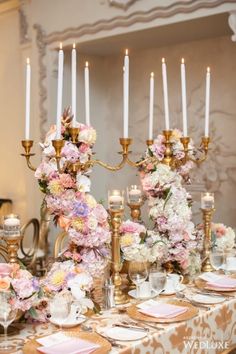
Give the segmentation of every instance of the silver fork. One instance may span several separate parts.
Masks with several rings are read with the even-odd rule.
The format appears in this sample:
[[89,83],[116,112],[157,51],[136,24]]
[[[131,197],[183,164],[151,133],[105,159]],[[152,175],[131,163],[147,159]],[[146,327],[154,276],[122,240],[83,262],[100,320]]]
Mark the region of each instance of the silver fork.
[[211,309],[210,307],[199,303],[195,301],[188,298],[188,296],[187,298],[185,294],[178,292],[176,292],[176,296],[178,299],[182,299],[186,301],[187,302],[191,303],[193,306],[201,308],[206,310],[210,310]]
[[91,333],[93,332],[97,334],[107,340],[112,346],[120,348],[124,348],[124,345],[122,345],[116,342],[115,340],[104,334],[102,334],[99,332],[98,332],[91,327],[86,325],[83,325],[82,323],[81,328],[82,330],[86,332],[91,332]]

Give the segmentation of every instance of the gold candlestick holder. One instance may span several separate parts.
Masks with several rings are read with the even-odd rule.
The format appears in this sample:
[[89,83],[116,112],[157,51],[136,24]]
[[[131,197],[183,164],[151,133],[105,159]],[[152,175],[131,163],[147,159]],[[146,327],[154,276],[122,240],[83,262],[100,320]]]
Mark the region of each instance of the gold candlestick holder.
[[211,239],[211,223],[213,212],[216,210],[213,208],[211,209],[201,209],[202,213],[203,213],[204,231],[204,239],[203,252],[203,256],[202,271],[205,272],[210,272],[214,270],[211,264],[210,259]]
[[111,209],[109,209],[110,217],[111,215],[112,237],[112,273],[113,281],[115,286],[114,297],[115,304],[120,305],[120,304],[124,304],[128,302],[127,296],[124,294],[121,288],[122,284],[122,279],[120,273],[122,266],[121,262],[120,249],[120,234],[119,230],[121,225],[122,220],[122,216],[124,212],[124,209],[115,210]]
[[3,236],[3,238],[6,244],[7,248],[8,257],[8,261],[11,265],[12,264],[18,263],[18,252],[20,245],[20,243],[22,239],[22,235],[12,235],[10,236]]
[[80,128],[75,127],[71,127],[70,129],[69,127],[69,132],[71,139],[72,143],[74,144],[78,143],[79,129]]
[[131,214],[132,221],[140,223],[141,221],[141,208],[143,204],[143,202],[141,203],[127,203],[127,205],[130,209],[130,216]]

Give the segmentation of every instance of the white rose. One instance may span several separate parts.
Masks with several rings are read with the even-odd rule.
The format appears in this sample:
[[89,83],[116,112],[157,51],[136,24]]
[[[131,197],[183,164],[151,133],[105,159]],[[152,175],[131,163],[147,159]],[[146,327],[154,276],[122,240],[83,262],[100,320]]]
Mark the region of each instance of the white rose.
[[90,192],[91,184],[91,182],[89,178],[85,176],[78,173],[77,174],[76,181],[78,190],[81,192]]

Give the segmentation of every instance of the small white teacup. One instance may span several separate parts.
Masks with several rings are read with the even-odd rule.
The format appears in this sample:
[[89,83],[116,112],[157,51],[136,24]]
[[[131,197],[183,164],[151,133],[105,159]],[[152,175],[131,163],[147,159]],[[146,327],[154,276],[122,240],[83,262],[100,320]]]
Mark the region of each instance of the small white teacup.
[[174,292],[178,291],[179,287],[183,280],[183,276],[175,273],[170,273],[172,274],[168,274],[165,289],[167,290],[165,291],[172,292],[172,291]]
[[143,298],[151,296],[151,289],[150,282],[148,281],[146,281],[142,283],[141,282],[140,287],[139,294],[140,298]]
[[236,257],[234,257],[230,256],[226,258],[226,270],[231,271],[229,270],[233,271],[236,271]]

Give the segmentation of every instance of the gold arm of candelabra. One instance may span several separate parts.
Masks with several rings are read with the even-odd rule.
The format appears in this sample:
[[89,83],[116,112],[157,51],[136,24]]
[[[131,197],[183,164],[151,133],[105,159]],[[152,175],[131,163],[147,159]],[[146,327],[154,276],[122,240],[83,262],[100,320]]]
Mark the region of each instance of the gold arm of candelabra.
[[207,157],[209,144],[210,142],[210,138],[205,136],[203,136],[202,139],[200,147],[201,152],[203,149],[203,156],[199,158],[195,158],[191,156],[189,156],[189,151],[190,151],[188,147],[189,146],[190,138],[188,137],[184,137],[180,138],[180,140],[183,146],[185,155],[184,159],[183,159],[185,163],[188,159],[189,160],[197,164],[199,164],[205,161]]
[[30,153],[31,149],[33,145],[33,140],[22,140],[21,143],[25,151],[25,153],[20,155],[23,156],[24,156],[26,160],[28,168],[32,170],[32,171],[36,171],[36,168],[31,164],[30,159],[31,157],[35,155],[34,153]]
[[57,164],[57,168],[60,174],[62,172],[60,167],[61,151],[64,145],[65,141],[62,139],[55,139],[57,140],[52,140],[52,144],[55,150],[55,156]]

